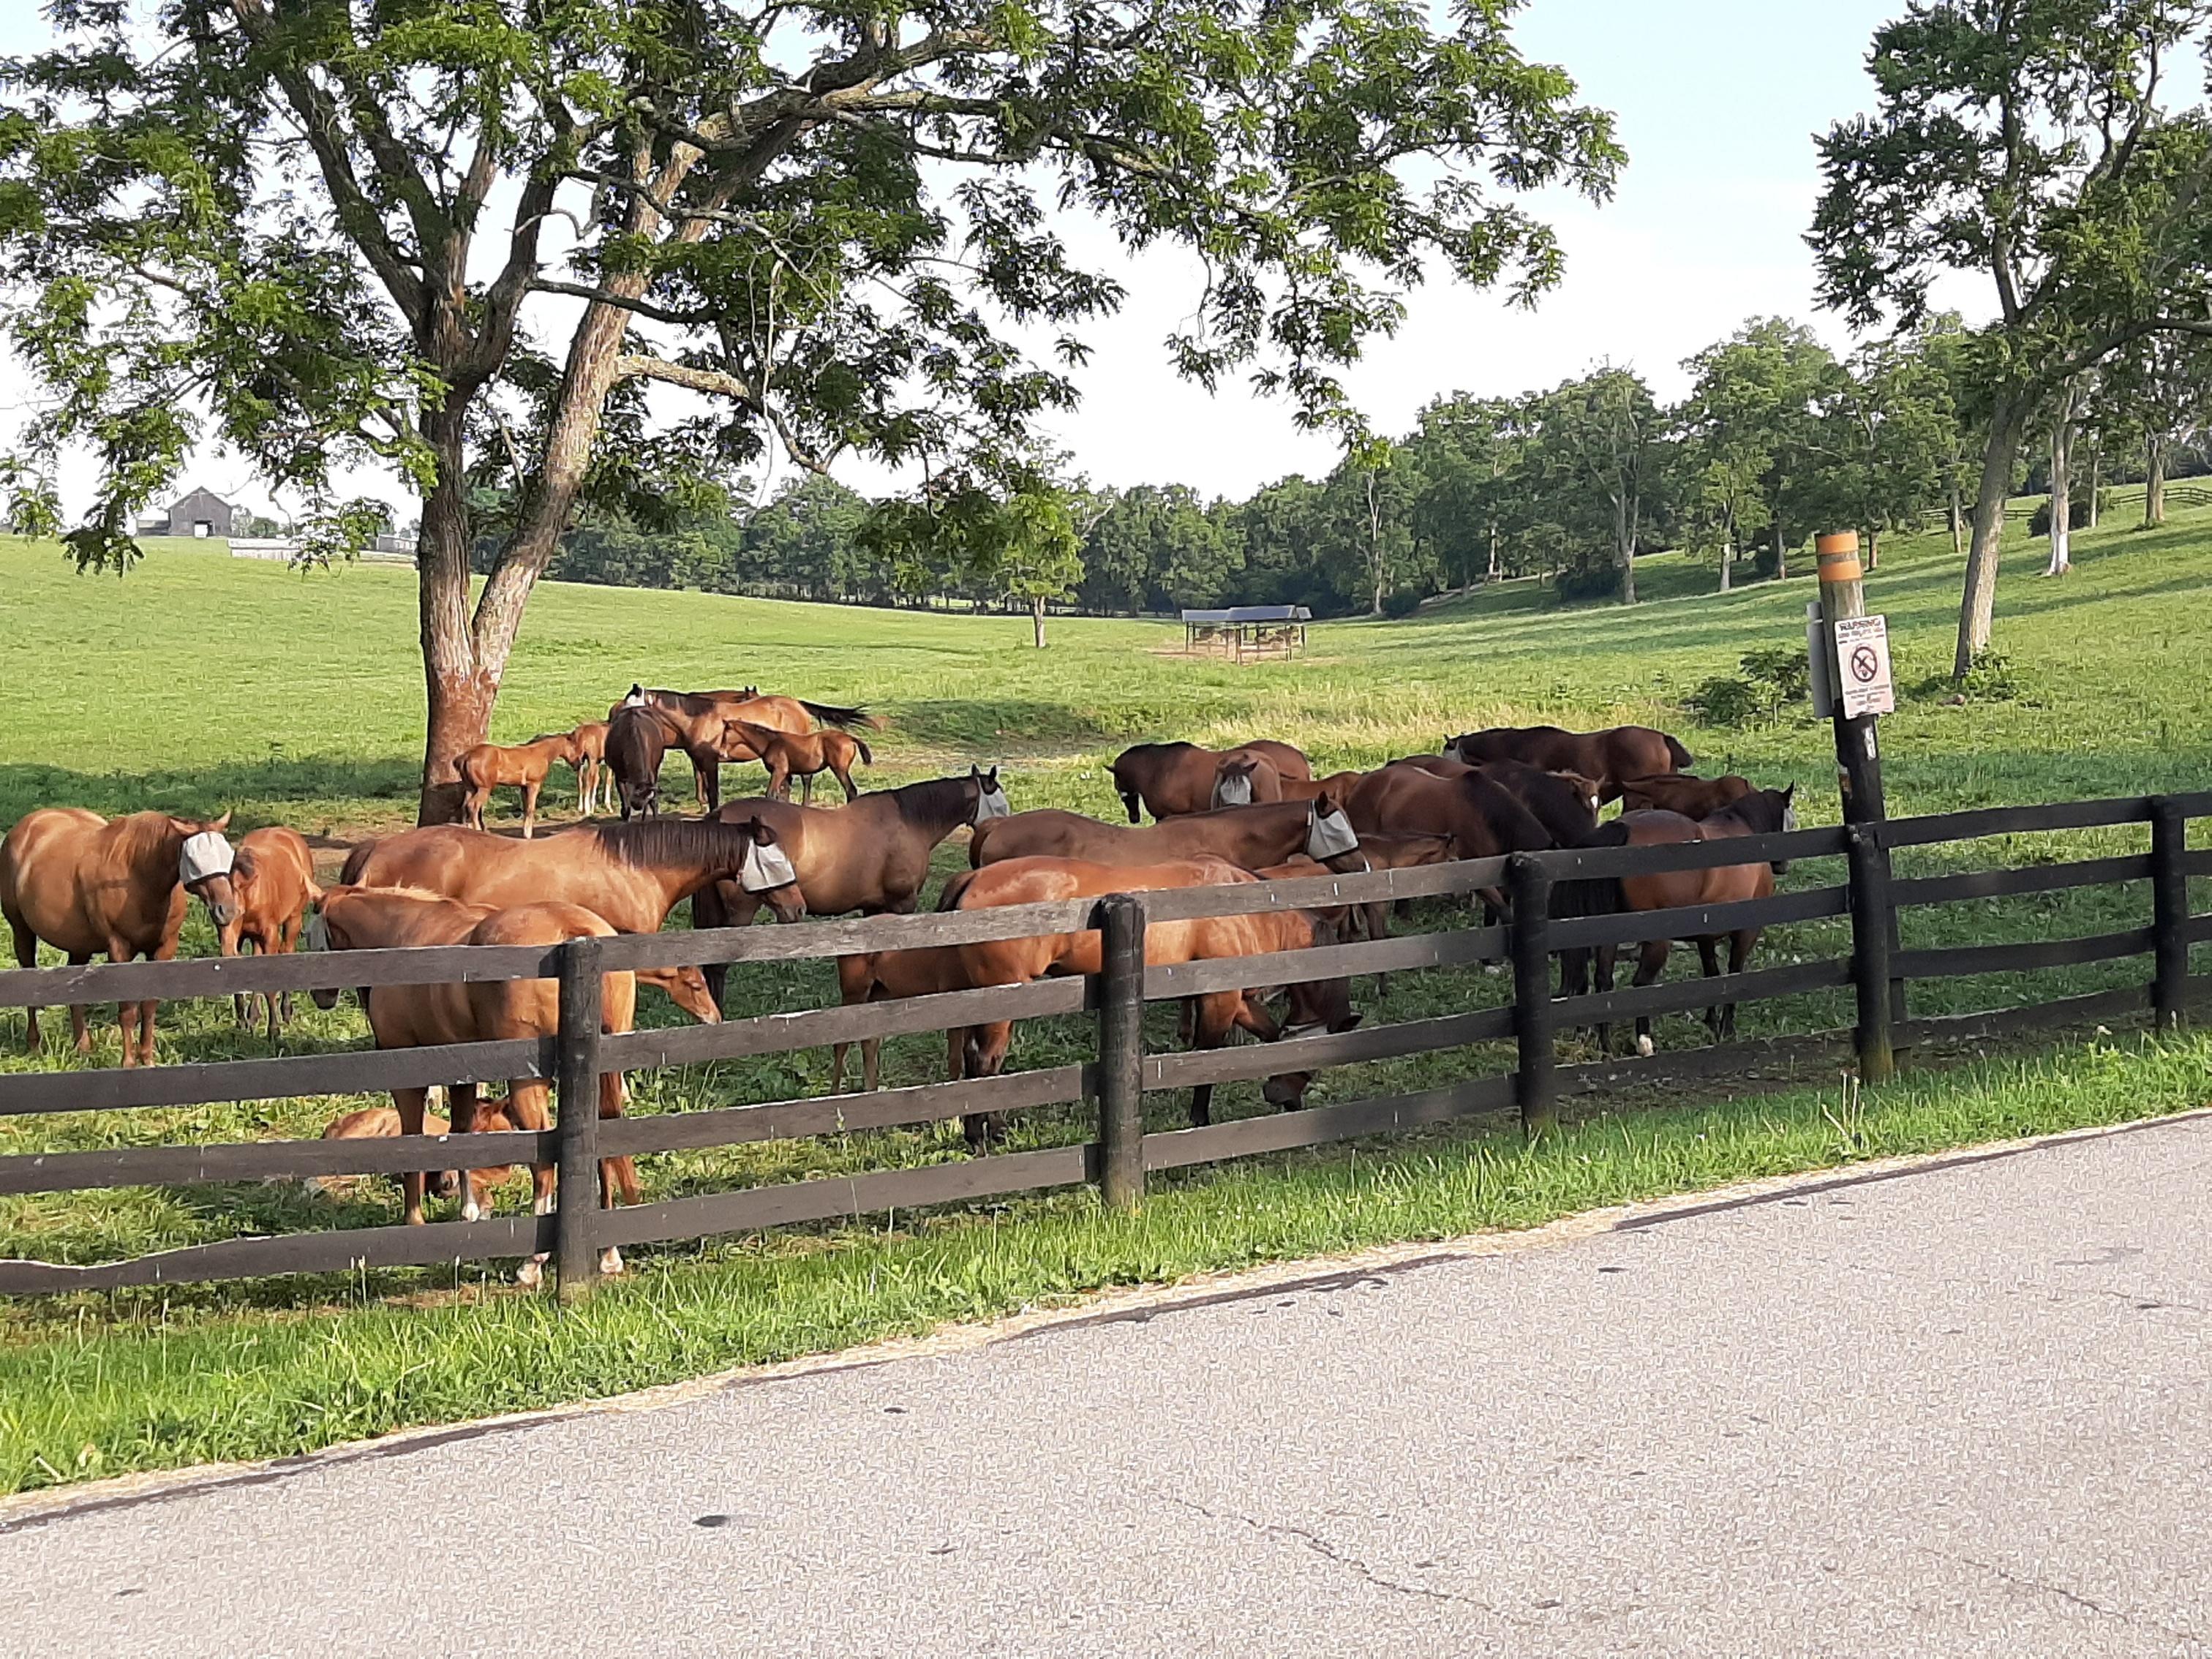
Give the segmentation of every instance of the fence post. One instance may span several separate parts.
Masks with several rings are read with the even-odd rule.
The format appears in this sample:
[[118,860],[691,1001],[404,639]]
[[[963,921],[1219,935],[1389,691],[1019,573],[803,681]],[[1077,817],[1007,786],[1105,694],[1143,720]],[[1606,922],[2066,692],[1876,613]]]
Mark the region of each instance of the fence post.
[[1516,1091],[1525,1136],[1533,1139],[1556,1128],[1557,1079],[1554,1046],[1555,1023],[1548,939],[1553,878],[1540,856],[1525,853],[1514,854],[1508,864],[1508,890],[1512,909],[1510,946],[1514,975],[1518,1059]]
[[2185,860],[2186,821],[2179,802],[2161,795],[2152,803],[2153,888],[2155,963],[2153,998],[2157,1028],[2162,1031],[2178,1029],[2182,1020],[2190,956],[2186,931],[2190,908]]
[[571,939],[559,949],[556,1081],[558,1088],[558,1182],[556,1196],[558,1295],[563,1304],[580,1300],[598,1281],[598,1259],[595,1220],[599,1201],[598,1142],[603,976],[601,941],[596,936]]
[[1100,1185],[1102,1200],[1111,1210],[1137,1209],[1145,1197],[1142,1100],[1144,985],[1146,921],[1143,902],[1133,894],[1118,893],[1103,896],[1098,906],[1102,953],[1097,1019],[1098,1128],[1101,1148]]
[[1895,1072],[1891,976],[1891,944],[1893,915],[1887,849],[1881,844],[1880,824],[1874,823],[1852,823],[1844,827],[1849,870],[1849,904],[1852,929],[1852,973],[1856,1000],[1856,1045],[1861,1083],[1877,1084],[1890,1080]]

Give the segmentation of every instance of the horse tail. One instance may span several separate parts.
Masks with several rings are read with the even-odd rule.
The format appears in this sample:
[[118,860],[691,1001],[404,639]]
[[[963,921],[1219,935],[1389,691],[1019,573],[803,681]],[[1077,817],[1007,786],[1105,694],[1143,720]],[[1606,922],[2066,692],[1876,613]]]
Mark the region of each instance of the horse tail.
[[1138,787],[1123,778],[1121,767],[1127,756],[1116,758],[1109,769],[1117,794],[1126,809],[1130,824],[1141,824],[1141,795]]
[[[1572,878],[1554,884],[1553,915],[1559,918],[1583,917],[1619,914],[1625,907],[1619,878]],[[1618,818],[1601,825],[1576,844],[1582,848],[1629,846],[1629,829]]]
[[958,908],[960,900],[978,873],[975,869],[957,872],[948,882],[940,894],[935,908],[939,913],[949,912]]
[[856,738],[854,742],[862,763],[868,766],[872,766],[872,755],[866,743]]
[[864,706],[847,707],[822,704],[799,699],[799,705],[811,716],[825,724],[848,730],[856,726],[863,726],[879,730],[880,721],[867,714]]
[[342,869],[340,884],[349,885],[360,884],[361,878],[378,843],[373,839],[356,845],[349,852]]
[[1686,770],[1695,765],[1695,757],[1678,740],[1670,734],[1661,733],[1674,766],[1679,770]]

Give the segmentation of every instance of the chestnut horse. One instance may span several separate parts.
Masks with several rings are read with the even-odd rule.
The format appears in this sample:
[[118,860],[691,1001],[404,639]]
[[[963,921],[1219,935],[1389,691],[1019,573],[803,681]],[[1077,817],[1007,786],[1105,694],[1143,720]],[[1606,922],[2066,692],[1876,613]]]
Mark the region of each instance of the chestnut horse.
[[1310,801],[1279,801],[1179,816],[1142,827],[1108,824],[1074,812],[1048,809],[1028,811],[980,826],[969,848],[972,868],[1027,856],[1051,856],[1121,866],[1157,864],[1192,858],[1216,857],[1248,872],[1281,862],[1302,851],[1340,872],[1362,870],[1354,829],[1334,799],[1325,793]]
[[[726,803],[719,817],[755,816],[772,829],[794,869],[806,912],[816,915],[911,913],[929,873],[932,851],[957,830],[1006,806],[995,768],[985,774],[972,768],[968,776],[926,781],[887,791],[863,793],[842,809],[815,809],[783,801],[753,799]],[[694,927],[745,927],[755,921],[763,897],[732,878],[708,886],[693,897]],[[707,978],[719,997],[726,981],[726,964],[708,964]]]
[[1669,811],[1694,819],[1707,818],[1753,790],[1749,780],[1735,774],[1708,780],[1685,775],[1630,778],[1623,781],[1623,811],[1654,810]]
[[[100,952],[118,964],[141,956],[163,961],[173,958],[191,892],[202,898],[218,929],[228,924],[236,908],[231,878],[233,851],[223,838],[231,814],[201,821],[145,811],[111,821],[82,808],[49,808],[33,811],[16,823],[0,844],[0,912],[10,927],[18,964],[33,968],[40,940],[63,951],[71,965],[82,965]],[[152,1065],[155,1056],[156,1002],[145,1000],[119,1006],[123,1066]],[[89,1053],[90,1042],[83,1006],[70,1006],[76,1052]],[[27,1009],[27,1047],[32,1054],[40,1049],[37,1007]]]
[[580,817],[595,816],[603,807],[612,809],[617,805],[611,780],[605,765],[609,722],[602,720],[579,724],[570,734],[574,744],[574,755],[571,763],[574,770],[579,793]]
[[[769,772],[767,795],[772,799],[788,799],[790,777],[802,777],[805,800],[810,804],[812,777],[828,770],[842,787],[848,804],[859,794],[849,773],[855,757],[864,765],[872,766],[872,756],[865,742],[842,730],[833,729],[794,734],[764,726],[733,718],[725,723],[724,759],[757,758]],[[739,739],[749,754],[732,753],[729,738]]]
[[1258,739],[1218,752],[1185,742],[1136,744],[1126,750],[1113,762],[1109,770],[1132,825],[1140,823],[1139,805],[1151,811],[1156,821],[1171,817],[1206,811],[1214,808],[1216,777],[1222,760],[1229,757],[1253,756],[1267,761],[1279,782],[1310,780],[1311,765],[1303,752],[1287,743]]
[[[590,909],[623,933],[657,933],[676,905],[713,882],[761,866],[761,853],[777,842],[773,827],[753,819],[738,823],[659,820],[580,826],[527,842],[449,824],[404,831],[356,848],[346,860],[342,878],[349,885],[416,888],[451,898],[502,908],[542,902],[571,902]],[[764,889],[757,896],[771,906],[781,921],[794,921],[805,913],[805,902],[794,882]]]
[[[1741,838],[1795,830],[1794,785],[1781,790],[1754,790],[1699,821],[1661,810],[1625,813],[1602,829],[1589,845],[1658,846]],[[1774,892],[1775,867],[1765,860],[1743,864],[1578,883],[1578,888],[1596,890],[1601,902],[1580,908],[1638,912],[1719,904],[1762,898]],[[1742,972],[1763,930],[1752,927],[1722,934],[1693,935],[1706,977],[1719,975],[1718,948],[1723,936],[1729,945],[1729,973]],[[1658,980],[1670,955],[1673,940],[1660,939],[1642,943],[1632,986],[1644,987]],[[1735,1004],[1708,1006],[1705,1018],[1716,1043],[1735,1036]],[[1565,994],[1579,995],[1588,951],[1562,952]],[[1597,949],[1597,991],[1612,990],[1616,946],[1601,946]],[[1647,1056],[1653,1052],[1649,1015],[1636,1020],[1638,1052]],[[1601,1051],[1608,1045],[1609,1028],[1601,1024],[1597,1035]]]
[[1446,742],[1445,755],[1477,766],[1496,761],[1519,761],[1547,770],[1577,773],[1598,782],[1601,802],[1617,799],[1626,778],[1671,774],[1693,764],[1692,754],[1672,736],[1647,726],[1626,726],[1580,734],[1553,726],[1489,729],[1462,735]]
[[[399,1113],[394,1106],[365,1108],[342,1115],[327,1126],[321,1138],[327,1140],[393,1139],[404,1133]],[[507,1179],[517,1166],[503,1164],[465,1170],[470,1200],[481,1215],[492,1211],[491,1192]],[[503,1104],[477,1103],[471,1133],[489,1133],[513,1131],[517,1126],[507,1116]],[[461,1193],[459,1172],[449,1170],[425,1173],[428,1194],[441,1198],[456,1197]],[[445,1137],[452,1132],[449,1120],[425,1109],[422,1132],[429,1137]],[[313,1176],[302,1182],[310,1193],[330,1192],[335,1177]]]
[[477,830],[484,829],[484,810],[495,787],[517,787],[522,791],[524,839],[533,836],[536,806],[541,790],[556,763],[582,770],[574,732],[543,734],[520,745],[477,744],[461,755],[455,764],[465,788],[464,822]]
[[[1177,860],[1146,867],[1046,857],[1008,860],[959,876],[948,886],[939,908],[966,910],[1097,896],[1113,892],[1251,882],[1254,875],[1215,859]],[[1272,953],[1332,945],[1337,940],[1328,922],[1310,911],[1291,910],[1155,922],[1146,928],[1146,966]],[[1218,1048],[1241,1026],[1262,1040],[1352,1030],[1361,1018],[1350,1009],[1347,979],[1339,976],[1291,985],[1288,1018],[1279,1025],[1250,991],[1233,988],[1191,998],[1191,1045],[1199,1050]],[[973,986],[1021,984],[1050,975],[1093,974],[1101,970],[1101,935],[1094,930],[952,947],[961,959],[965,981]],[[963,1073],[970,1078],[996,1077],[1003,1067],[1012,1035],[1012,1022],[994,1022],[970,1028],[963,1047]],[[1270,1103],[1291,1110],[1302,1103],[1312,1073],[1301,1072],[1268,1078],[1262,1096]],[[1003,1133],[995,1113],[963,1117],[963,1130],[974,1150]],[[1194,1085],[1189,1121],[1195,1126],[1209,1122],[1212,1084]]]
[[862,708],[825,705],[787,696],[759,695],[755,688],[697,692],[644,688],[635,683],[617,708],[642,705],[659,708],[674,721],[679,734],[677,740],[694,763],[696,799],[710,811],[720,804],[719,769],[723,761],[759,759],[741,738],[726,734],[727,722],[735,720],[795,734],[811,732],[815,720],[836,727],[878,724]]
[[[251,830],[238,842],[231,877],[235,905],[230,921],[218,929],[219,952],[224,957],[238,957],[243,945],[252,944],[261,955],[293,953],[310,903],[320,898],[308,846],[299,832],[280,824]],[[266,1009],[268,1036],[272,1042],[278,1035],[280,1000],[276,996],[246,992],[234,997],[235,1015],[241,1024],[253,1024],[253,998],[258,994]],[[288,1024],[292,1016],[293,996],[287,991],[281,997],[282,1019]]]

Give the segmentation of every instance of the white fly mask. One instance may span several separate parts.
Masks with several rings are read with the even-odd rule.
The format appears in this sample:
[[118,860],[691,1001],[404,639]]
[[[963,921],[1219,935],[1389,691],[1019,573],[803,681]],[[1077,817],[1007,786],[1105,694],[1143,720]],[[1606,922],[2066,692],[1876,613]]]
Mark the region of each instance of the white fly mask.
[[623,699],[621,706],[626,708],[638,708],[647,706],[648,700],[641,689],[635,687]]
[[187,886],[232,871],[234,862],[234,851],[223,835],[217,831],[207,830],[189,836],[184,841],[179,860],[179,880]]
[[1325,815],[1316,809],[1310,814],[1309,833],[1305,848],[1307,855],[1317,860],[1322,860],[1355,850],[1359,845],[1358,836],[1340,807]]
[[1308,1023],[1285,1025],[1281,1028],[1279,1041],[1292,1041],[1327,1034],[1329,1027],[1325,1020]]
[[1213,792],[1213,803],[1216,807],[1249,805],[1253,800],[1253,774],[1248,770],[1238,772],[1225,772],[1218,774]]
[[793,884],[797,879],[794,867],[781,846],[775,844],[762,845],[757,842],[749,845],[738,872],[739,884],[745,891],[757,893]]
[[301,951],[326,952],[331,948],[327,920],[322,909],[319,907],[310,909],[296,948]]
[[1784,832],[1794,832],[1799,829],[1799,822],[1793,805],[1785,804],[1782,819],[1782,828]]
[[978,825],[989,820],[1011,817],[1014,814],[1002,787],[988,783],[980,791],[974,821]]

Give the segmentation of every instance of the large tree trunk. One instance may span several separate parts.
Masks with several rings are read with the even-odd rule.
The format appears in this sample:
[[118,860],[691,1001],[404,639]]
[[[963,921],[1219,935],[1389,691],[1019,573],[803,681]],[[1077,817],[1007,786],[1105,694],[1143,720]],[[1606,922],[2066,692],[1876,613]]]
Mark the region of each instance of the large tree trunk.
[[1033,623],[1035,647],[1041,649],[1046,647],[1046,599],[1040,596],[1032,599],[1030,607]]
[[1993,412],[1974,508],[1954,659],[1954,678],[1963,678],[1990,641],[2000,547],[2012,474],[2026,416],[2025,401],[2015,393],[2001,396]]
[[2050,560],[2045,574],[2048,576],[2063,575],[2070,569],[2071,458],[2075,433],[2072,422],[2073,393],[2070,386],[2062,393],[2052,430],[2049,531]]
[[1635,530],[1627,497],[1625,493],[1615,496],[1615,556],[1620,580],[1619,590],[1620,602],[1626,606],[1636,604],[1634,566]]
[[1879,570],[1879,526],[1869,525],[1863,528],[1862,536],[1868,555],[1865,566],[1867,572],[1870,574]]
[[1785,580],[1787,575],[1786,557],[1781,520],[1778,514],[1772,525],[1772,543],[1776,565],[1775,578],[1778,581]]
[[1720,559],[1720,568],[1719,592],[1729,592],[1731,587],[1731,570],[1735,551],[1732,538],[1723,541]]
[[2086,501],[2087,510],[2087,528],[2094,530],[2099,526],[2101,469],[2101,439],[2092,448]]
[[1948,522],[1954,549],[1954,558],[1963,558],[1965,553],[1963,507],[1955,473],[1951,479],[1949,489]]
[[2162,526],[2165,521],[2165,496],[2167,441],[2166,434],[2153,431],[2146,436],[2146,485],[2143,526],[2148,528]]
[[459,822],[463,793],[454,765],[459,755],[485,740],[497,689],[497,675],[485,676],[478,661],[470,614],[471,538],[465,494],[461,410],[450,408],[424,414],[422,427],[436,455],[437,480],[425,498],[417,544],[418,606],[427,706],[426,741],[417,822],[425,824]]

